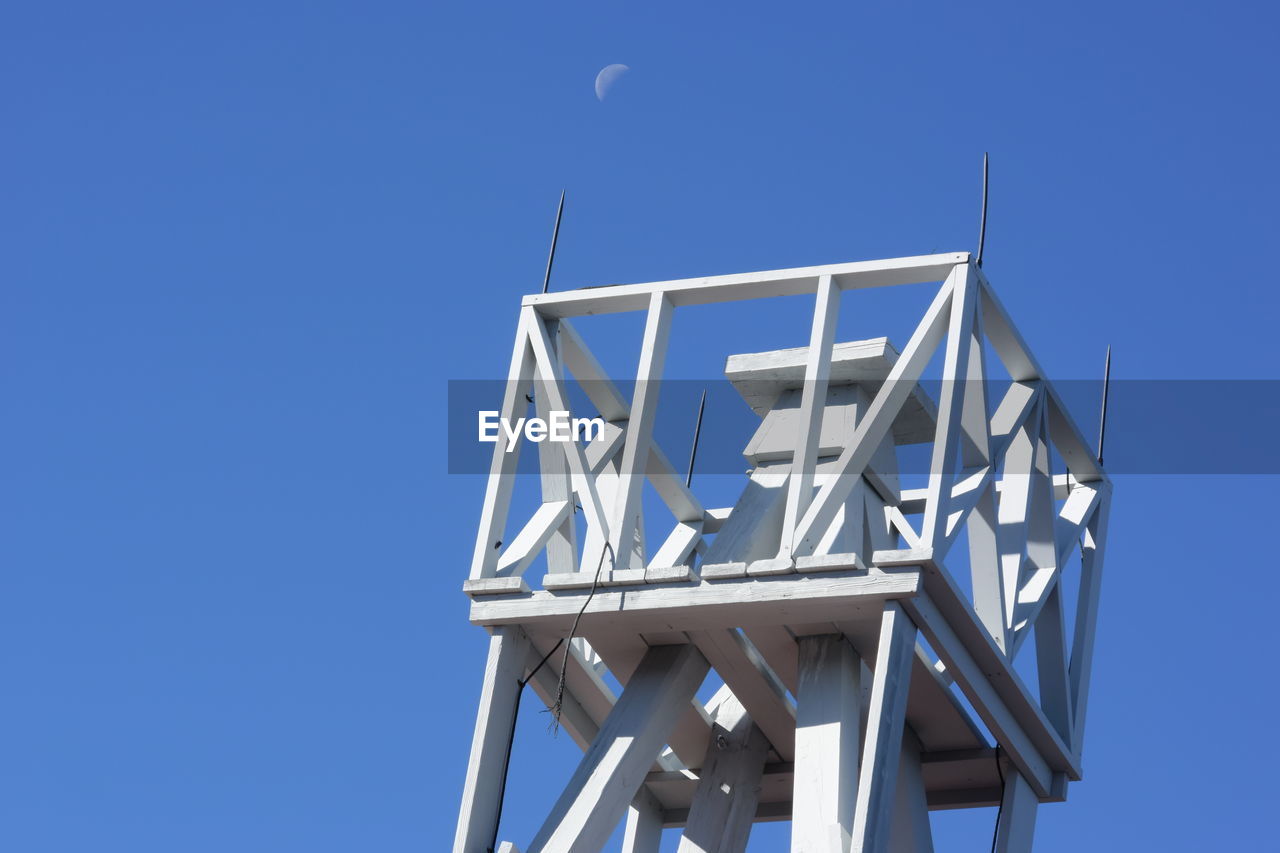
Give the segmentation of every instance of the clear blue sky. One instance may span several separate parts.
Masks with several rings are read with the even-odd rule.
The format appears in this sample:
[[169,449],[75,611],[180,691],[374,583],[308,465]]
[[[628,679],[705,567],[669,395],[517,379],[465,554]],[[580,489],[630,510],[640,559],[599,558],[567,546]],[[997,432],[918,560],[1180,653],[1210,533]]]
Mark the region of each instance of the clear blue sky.
[[[556,288],[973,248],[981,152],[995,163],[987,272],[1052,376],[1092,379],[1110,341],[1119,378],[1277,379],[1275,9],[1265,4],[1073,3],[644,4],[598,3],[47,3],[10,5],[0,37],[0,264],[0,372],[4,402],[0,620],[0,847],[13,851],[444,851],[452,832],[486,643],[461,593],[483,485],[446,472],[445,382],[503,374],[520,295],[539,287],[555,197],[570,189]],[[1117,489],[1083,783],[1040,813],[1038,851],[1259,849],[1275,838],[1268,786],[1274,764],[1273,604],[1280,587],[1269,548],[1275,477],[1121,477]],[[570,741],[547,738],[534,702],[525,707],[505,834],[525,840],[577,755]],[[939,850],[982,850],[994,811],[939,816]],[[614,61],[632,67],[602,104],[591,91],[596,71]]]

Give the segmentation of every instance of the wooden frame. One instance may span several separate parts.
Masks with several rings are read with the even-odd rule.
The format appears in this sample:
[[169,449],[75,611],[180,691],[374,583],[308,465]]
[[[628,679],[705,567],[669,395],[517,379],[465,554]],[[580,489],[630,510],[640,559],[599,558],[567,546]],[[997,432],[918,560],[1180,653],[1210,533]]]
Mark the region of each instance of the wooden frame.
[[[793,849],[930,850],[927,808],[984,807],[1003,800],[1000,849],[1029,849],[1037,803],[1063,800],[1068,782],[1078,780],[1112,484],[983,274],[966,252],[529,295],[522,303],[501,415],[521,413],[531,389],[539,413],[570,409],[569,382],[577,381],[608,426],[598,441],[539,445],[541,501],[504,544],[520,449],[496,442],[470,573],[471,620],[495,634],[454,851],[474,853],[495,819],[495,740],[508,721],[513,685],[576,626],[564,690],[547,667],[529,685],[548,705],[561,694],[563,723],[587,754],[529,850],[595,850],[626,815],[626,851],[652,851],[661,826],[685,826],[687,849],[742,850],[753,820],[793,820]],[[803,294],[815,297],[800,387],[796,443],[756,464],[735,507],[707,510],[653,439],[673,314],[682,306]],[[883,345],[835,343],[840,302],[862,288],[941,283],[903,351],[872,386],[854,388],[856,419],[832,451],[823,421],[840,360]],[[589,349],[570,318],[626,311],[647,312],[633,394],[628,400]],[[937,352],[942,352],[942,382],[932,428],[931,467],[923,489],[898,488],[894,444],[905,439],[894,424],[925,395],[919,382]],[[645,553],[642,490],[647,479],[676,520],[651,557]],[[1013,665],[1032,636],[1039,692],[1032,695]],[[1079,549],[1081,569],[1074,613],[1064,607],[1063,570]],[[711,703],[692,698],[709,667],[726,683]],[[994,400],[987,361],[998,360],[1013,382]],[[968,571],[972,595],[957,585],[948,565]],[[527,573],[544,552],[548,569],[540,581]],[[618,697],[604,684],[609,673],[625,688]]]

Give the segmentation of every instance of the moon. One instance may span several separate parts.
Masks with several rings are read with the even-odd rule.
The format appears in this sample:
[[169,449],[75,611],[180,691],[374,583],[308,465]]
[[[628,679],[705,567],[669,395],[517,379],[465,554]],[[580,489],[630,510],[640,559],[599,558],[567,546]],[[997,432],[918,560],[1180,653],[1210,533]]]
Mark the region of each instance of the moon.
[[594,87],[596,96],[599,101],[603,101],[618,78],[628,71],[629,67],[623,64],[614,63],[606,66],[599,72],[595,80]]

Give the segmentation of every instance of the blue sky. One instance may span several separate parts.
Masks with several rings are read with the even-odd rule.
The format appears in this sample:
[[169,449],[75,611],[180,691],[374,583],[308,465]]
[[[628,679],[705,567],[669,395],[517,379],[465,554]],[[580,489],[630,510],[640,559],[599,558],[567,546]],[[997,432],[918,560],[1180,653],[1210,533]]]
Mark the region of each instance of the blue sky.
[[[985,270],[1052,376],[1093,379],[1111,342],[1119,379],[1277,379],[1273,251],[1276,217],[1275,9],[1263,4],[797,4],[47,3],[10,7],[0,38],[2,287],[0,294],[0,379],[4,388],[3,593],[0,597],[0,846],[12,851],[442,851],[451,837],[486,643],[461,594],[481,493],[479,478],[447,475],[446,382],[504,372],[520,294],[538,289],[557,193],[570,191],[554,287],[668,278],[973,248],[982,151],[993,153],[992,210]],[[1120,477],[1117,487],[1085,766],[1069,803],[1040,810],[1038,851],[1256,849],[1274,836],[1264,795],[1275,748],[1261,732],[1273,716],[1271,605],[1280,586],[1266,556],[1275,477]],[[577,753],[567,738],[551,740],[529,702],[520,732],[507,815],[510,837],[527,839]],[[972,850],[989,838],[993,809],[937,817],[939,850]],[[596,71],[614,61],[631,67],[602,104],[591,91]],[[776,829],[760,833],[759,850],[776,849]],[[1248,401],[1222,418],[1250,418]]]

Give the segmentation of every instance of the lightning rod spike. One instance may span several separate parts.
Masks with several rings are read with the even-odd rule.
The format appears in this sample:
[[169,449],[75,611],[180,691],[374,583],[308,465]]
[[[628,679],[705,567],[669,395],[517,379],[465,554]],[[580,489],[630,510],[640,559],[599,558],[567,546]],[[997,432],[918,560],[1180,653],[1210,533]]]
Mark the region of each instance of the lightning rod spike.
[[565,199],[565,190],[562,189],[557,211],[553,232],[549,255],[545,272],[542,293],[546,294],[548,290],[558,238]]
[[982,267],[984,250],[987,219],[989,178],[989,154],[984,151],[983,168],[982,197],[981,210],[980,229],[976,261],[978,267]]
[[687,475],[686,482],[686,489],[691,486],[695,460],[698,448],[701,427],[706,398],[706,389],[704,388],[702,393],[697,416]]
[[1109,392],[1109,380],[1111,364],[1111,345],[1107,345],[1104,373],[1104,378],[1100,419],[1097,460],[1099,465],[1103,465],[1103,452]]

